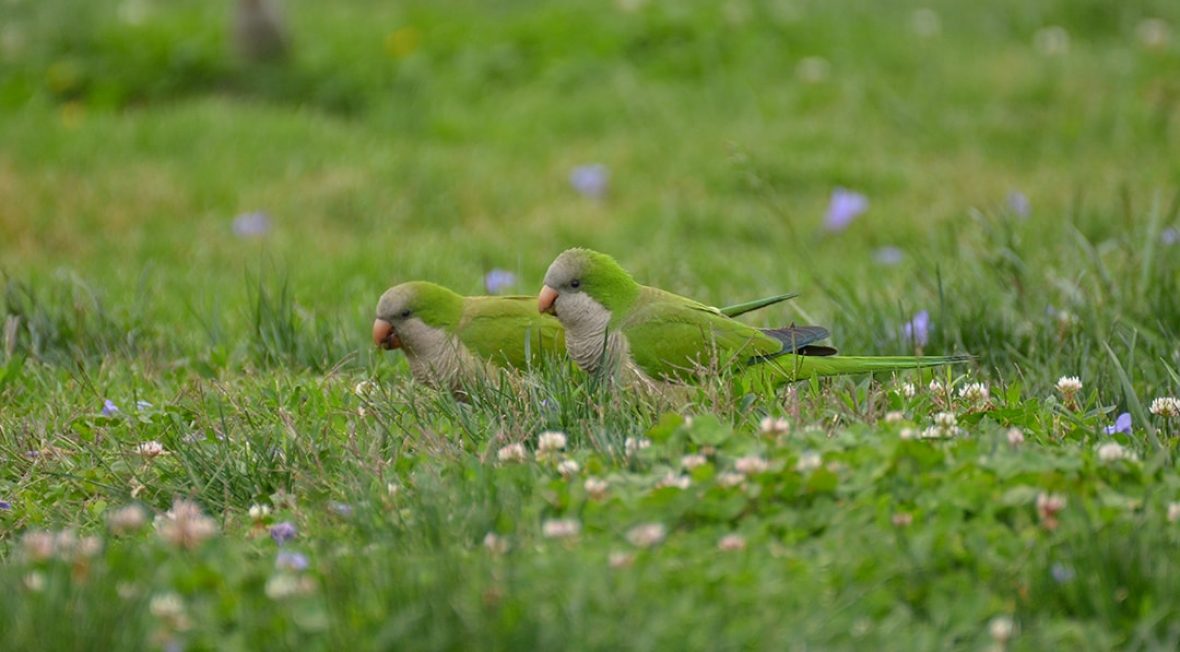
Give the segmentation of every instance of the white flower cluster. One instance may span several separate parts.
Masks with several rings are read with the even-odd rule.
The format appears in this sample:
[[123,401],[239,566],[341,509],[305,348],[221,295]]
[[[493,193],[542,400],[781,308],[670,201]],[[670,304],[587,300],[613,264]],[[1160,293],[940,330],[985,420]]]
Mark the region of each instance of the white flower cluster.
[[1180,417],[1180,398],[1169,396],[1155,398],[1149,408],[1151,413],[1157,416],[1168,418],[1175,418]]

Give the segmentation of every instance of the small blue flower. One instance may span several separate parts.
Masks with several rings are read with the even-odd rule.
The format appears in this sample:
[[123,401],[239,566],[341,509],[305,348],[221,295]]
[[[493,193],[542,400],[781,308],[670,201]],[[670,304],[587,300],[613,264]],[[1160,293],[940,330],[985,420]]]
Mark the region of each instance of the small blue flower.
[[574,189],[583,196],[594,199],[600,199],[604,197],[609,185],[609,172],[605,165],[599,164],[588,164],[575,167],[570,173],[569,182]]
[[930,318],[928,311],[923,310],[915,314],[910,321],[903,325],[902,331],[904,339],[911,342],[918,347],[923,347],[928,343],[929,337]]
[[1053,578],[1057,583],[1062,584],[1067,583],[1073,580],[1075,576],[1074,570],[1070,567],[1060,563],[1054,563],[1051,568],[1051,574]]
[[1171,246],[1180,242],[1180,231],[1175,227],[1168,227],[1161,232],[1160,237],[1162,243],[1167,246]]
[[869,201],[864,194],[838,187],[832,192],[823,227],[830,232],[840,232],[847,228],[855,218],[869,209]]
[[121,412],[115,403],[109,399],[105,399],[103,405],[101,412],[103,416],[115,416]]
[[234,218],[232,227],[234,234],[240,237],[260,237],[265,235],[271,230],[271,219],[268,214],[261,212],[250,212],[241,214]]
[[0,500],[0,511],[6,511],[12,509],[12,504],[8,501],[4,500]]
[[516,285],[516,276],[511,272],[503,269],[495,268],[488,272],[484,277],[484,282],[485,288],[488,294],[498,294]]
[[347,518],[353,514],[353,507],[345,503],[336,501],[332,501],[327,504],[328,509],[340,517]]
[[271,538],[280,546],[294,539],[297,535],[297,531],[296,527],[293,523],[285,521],[272,525],[269,531]]
[[1119,415],[1116,420],[1114,425],[1108,426],[1105,429],[1106,434],[1110,435],[1120,433],[1130,434],[1132,431],[1132,416],[1128,413],[1124,412]]
[[879,264],[889,266],[900,264],[904,258],[904,254],[902,250],[894,246],[886,246],[878,249],[873,253],[874,260]]
[[1031,212],[1031,203],[1028,197],[1023,193],[1019,191],[1011,191],[1006,198],[1006,204],[1009,211],[1020,217],[1028,217]]
[[144,400],[136,400],[136,407],[138,411],[146,411],[151,409],[155,406],[149,402]]
[[297,572],[306,570],[309,566],[309,562],[306,556],[298,552],[287,550],[282,550],[277,554],[275,565],[278,570]]

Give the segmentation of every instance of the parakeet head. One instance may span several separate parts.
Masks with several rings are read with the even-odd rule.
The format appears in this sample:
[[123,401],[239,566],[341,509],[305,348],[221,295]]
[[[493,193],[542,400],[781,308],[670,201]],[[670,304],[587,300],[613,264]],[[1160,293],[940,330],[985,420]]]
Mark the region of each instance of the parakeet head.
[[447,328],[457,323],[462,313],[462,297],[447,288],[429,282],[415,281],[401,284],[388,289],[379,300],[372,334],[375,345],[385,349],[395,349],[405,347],[409,350],[415,349],[414,338],[427,329]]
[[609,255],[586,249],[577,248],[567,250],[558,256],[550,266],[545,276],[544,285],[538,298],[538,307],[541,312],[555,314],[562,322],[567,324],[583,315],[605,312],[612,313],[625,307],[638,294],[639,286],[623,268]]

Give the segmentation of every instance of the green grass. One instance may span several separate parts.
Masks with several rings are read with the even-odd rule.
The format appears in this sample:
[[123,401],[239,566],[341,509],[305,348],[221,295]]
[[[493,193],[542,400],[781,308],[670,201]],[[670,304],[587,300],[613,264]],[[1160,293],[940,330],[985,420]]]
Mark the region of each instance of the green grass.
[[[0,2],[0,502],[0,649],[988,649],[993,618],[1012,618],[1011,649],[1175,649],[1179,643],[1180,524],[1166,517],[1180,497],[1179,424],[1148,412],[1154,397],[1180,394],[1180,36],[1180,13],[1172,2],[670,2],[288,2],[295,49],[286,65],[251,67],[230,56],[227,2]],[[823,323],[843,352],[876,356],[913,353],[900,327],[921,309],[932,316],[926,354],[973,353],[972,364],[941,374],[804,382],[777,395],[743,395],[716,382],[671,398],[611,391],[554,362],[514,384],[474,389],[467,403],[415,386],[401,354],[379,354],[368,341],[373,307],[386,286],[419,277],[480,294],[485,271],[507,268],[531,294],[552,258],[574,244],[609,251],[640,280],[719,305],[792,290],[801,297],[748,318],[755,324]],[[174,547],[151,527],[118,536],[107,525],[113,511],[131,503],[162,515],[178,497],[195,499],[219,533],[191,551]],[[836,186],[864,192],[872,206],[841,234],[823,231],[823,213]],[[100,551],[29,554],[30,532],[67,530],[101,539]],[[267,526],[291,521],[307,570],[281,571]],[[594,161],[609,167],[611,189],[601,201],[571,190],[570,169]],[[234,236],[233,217],[259,209],[272,216],[272,231],[257,239]],[[949,439],[907,438],[953,411],[963,432]],[[737,460],[756,454],[770,469],[727,487]],[[566,451],[535,460],[539,432],[566,432]],[[1041,492],[1066,497],[1054,528],[1037,511]],[[627,533],[655,522],[666,532],[658,546],[636,546]],[[1068,51],[1052,54],[1037,46],[1052,25],[1068,33]],[[1060,376],[1079,375],[1086,387],[1071,405],[1054,389]],[[973,406],[956,391],[974,381],[989,385],[990,402]],[[758,432],[763,415],[786,418],[791,433],[776,438]],[[577,520],[577,538],[544,537],[545,522]],[[1145,19],[1171,26],[1170,41],[1145,44]],[[826,77],[808,82],[799,72],[810,56],[827,62]],[[1111,437],[1103,431],[1123,411],[1133,415],[1133,432]],[[498,450],[523,441],[529,462],[500,463]],[[1119,441],[1136,460],[1102,460],[1098,447]],[[915,33],[922,6],[939,16],[937,34]],[[903,250],[896,266],[874,260],[885,245]],[[953,397],[927,389],[931,378],[956,382]],[[708,464],[683,472],[682,457],[705,451]],[[587,477],[609,483],[604,499],[588,494]],[[168,454],[146,459],[136,448],[152,440]],[[1009,205],[1010,192],[1030,199],[1027,217]],[[728,534],[743,537],[744,550],[717,549]],[[274,509],[260,524],[247,515],[255,503]],[[568,457],[581,469],[567,480],[556,469]],[[171,593],[184,605],[179,616],[159,598]],[[626,440],[652,442],[629,455]],[[484,546],[493,532],[507,550]]]

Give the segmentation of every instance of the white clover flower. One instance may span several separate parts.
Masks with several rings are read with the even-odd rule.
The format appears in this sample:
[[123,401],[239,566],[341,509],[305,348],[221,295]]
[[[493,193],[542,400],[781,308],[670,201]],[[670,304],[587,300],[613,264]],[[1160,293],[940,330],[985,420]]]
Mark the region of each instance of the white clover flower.
[[1160,50],[1166,49],[1171,36],[1170,29],[1168,23],[1162,19],[1153,17],[1142,20],[1136,28],[1136,32],[1140,42],[1143,46],[1149,49]]
[[1010,616],[1003,615],[994,617],[989,624],[989,634],[995,642],[1001,645],[1005,645],[1012,637],[1015,629],[1013,621]]
[[576,474],[580,471],[580,466],[577,461],[570,459],[565,459],[557,467],[558,473],[564,477],[568,478]]
[[588,495],[593,499],[598,500],[605,498],[609,487],[607,481],[596,477],[589,477],[584,482],[583,486]]
[[934,417],[934,421],[937,426],[944,429],[948,429],[948,430],[957,426],[957,419],[955,414],[951,412],[939,412]]
[[635,557],[633,553],[618,551],[612,551],[608,557],[608,562],[611,569],[620,569],[630,567],[634,562]]
[[1109,442],[1098,446],[1097,453],[1101,462],[1108,463],[1123,460],[1134,461],[1138,459],[1135,453],[1115,442]]
[[55,544],[55,537],[53,533],[45,531],[28,531],[22,537],[22,546],[26,560],[30,562],[35,563],[47,560],[54,556]]
[[972,404],[979,404],[986,403],[990,398],[990,390],[986,384],[978,383],[970,383],[959,389],[959,397],[965,401]]
[[162,620],[172,620],[185,615],[185,606],[181,597],[175,593],[164,593],[153,596],[149,603],[149,612],[156,618]]
[[171,510],[157,517],[155,525],[159,536],[172,545],[185,549],[194,549],[217,533],[217,524],[213,519],[203,514],[197,503],[184,499],[176,499]]
[[22,580],[23,583],[27,590],[36,593],[38,593],[44,590],[45,582],[43,574],[39,572],[35,571],[25,575]]
[[636,547],[647,548],[657,545],[665,539],[666,535],[666,530],[665,526],[659,523],[648,523],[636,526],[632,528],[627,532],[626,537],[629,542]]
[[1057,515],[1066,507],[1067,501],[1065,497],[1057,494],[1042,492],[1037,496],[1035,504],[1037,512],[1044,526],[1048,529],[1055,529],[1058,525]]
[[269,506],[262,504],[254,504],[249,507],[248,514],[251,520],[255,522],[259,522],[263,521],[270,516],[271,510]]
[[1018,427],[1014,427],[1007,430],[1006,435],[1007,442],[1012,446],[1017,446],[1023,443],[1025,439],[1022,431]]
[[374,381],[370,380],[365,380],[356,384],[353,389],[355,395],[362,398],[366,398],[372,394],[378,387]]
[[928,389],[930,393],[935,394],[941,395],[947,393],[947,386],[942,382],[936,379],[934,379],[929,382]]
[[553,431],[541,432],[538,438],[538,453],[548,453],[563,450],[566,446],[567,442],[567,438],[564,433]]
[[108,526],[112,532],[117,535],[124,535],[138,530],[146,524],[146,512],[140,506],[132,504],[112,511],[107,518]]
[[744,550],[747,545],[745,538],[739,534],[733,533],[724,536],[719,540],[717,546],[720,551],[737,551]]
[[141,443],[137,447],[136,451],[138,455],[147,458],[154,458],[167,453],[164,447],[160,442],[153,440]]
[[884,419],[885,423],[890,424],[894,424],[902,422],[905,418],[905,414],[901,411],[890,411],[885,414]]
[[1167,521],[1174,523],[1180,520],[1180,502],[1169,502],[1167,509]]
[[1083,388],[1083,384],[1077,376],[1061,376],[1056,384],[1056,388],[1064,397],[1072,397],[1077,395]]
[[901,387],[901,393],[904,397],[909,398],[913,398],[917,395],[917,390],[916,386],[912,383],[906,382]]
[[753,475],[766,472],[768,468],[768,463],[761,457],[752,455],[739,458],[735,461],[734,466],[736,471],[745,475]]
[[1149,408],[1151,413],[1157,416],[1168,418],[1175,418],[1180,417],[1180,399],[1170,396],[1160,397],[1154,399]]
[[691,477],[684,475],[680,475],[670,472],[656,484],[656,488],[663,488],[670,487],[682,490],[686,490],[691,484]]
[[917,430],[913,428],[908,427],[906,428],[902,428],[899,432],[899,439],[904,440],[912,440],[917,438],[918,434]]
[[819,468],[822,464],[822,456],[816,452],[804,452],[799,458],[795,466],[796,471],[803,473],[812,471]]
[[570,538],[575,537],[581,532],[581,525],[579,521],[571,519],[552,519],[544,521],[542,525],[542,533],[545,538]]
[[1059,56],[1067,54],[1070,48],[1070,39],[1068,31],[1063,27],[1055,25],[1051,25],[1039,29],[1034,35],[1034,46],[1043,54],[1049,56]]
[[309,577],[283,572],[270,577],[264,587],[264,592],[270,599],[278,601],[285,600],[296,596],[309,594],[314,591],[314,581]]
[[500,462],[522,462],[527,460],[528,454],[523,444],[518,442],[518,443],[509,444],[499,449],[497,453],[497,457]]
[[937,426],[930,426],[921,431],[918,436],[922,439],[940,439],[948,436],[946,430]]
[[689,454],[681,458],[681,466],[686,470],[690,471],[708,463],[708,460],[706,456],[699,454]]
[[760,424],[760,432],[765,435],[771,436],[784,435],[788,433],[790,429],[790,424],[788,420],[784,418],[776,418],[769,416],[762,418]]
[[627,456],[631,456],[640,450],[646,449],[651,446],[651,440],[643,437],[636,438],[632,437],[627,437],[624,442],[624,448]]
[[488,551],[494,554],[501,555],[507,552],[508,548],[508,543],[506,539],[497,535],[493,532],[488,532],[483,539],[483,545]]
[[746,480],[746,476],[740,473],[734,472],[725,472],[717,475],[717,483],[723,487],[735,487],[743,484]]

